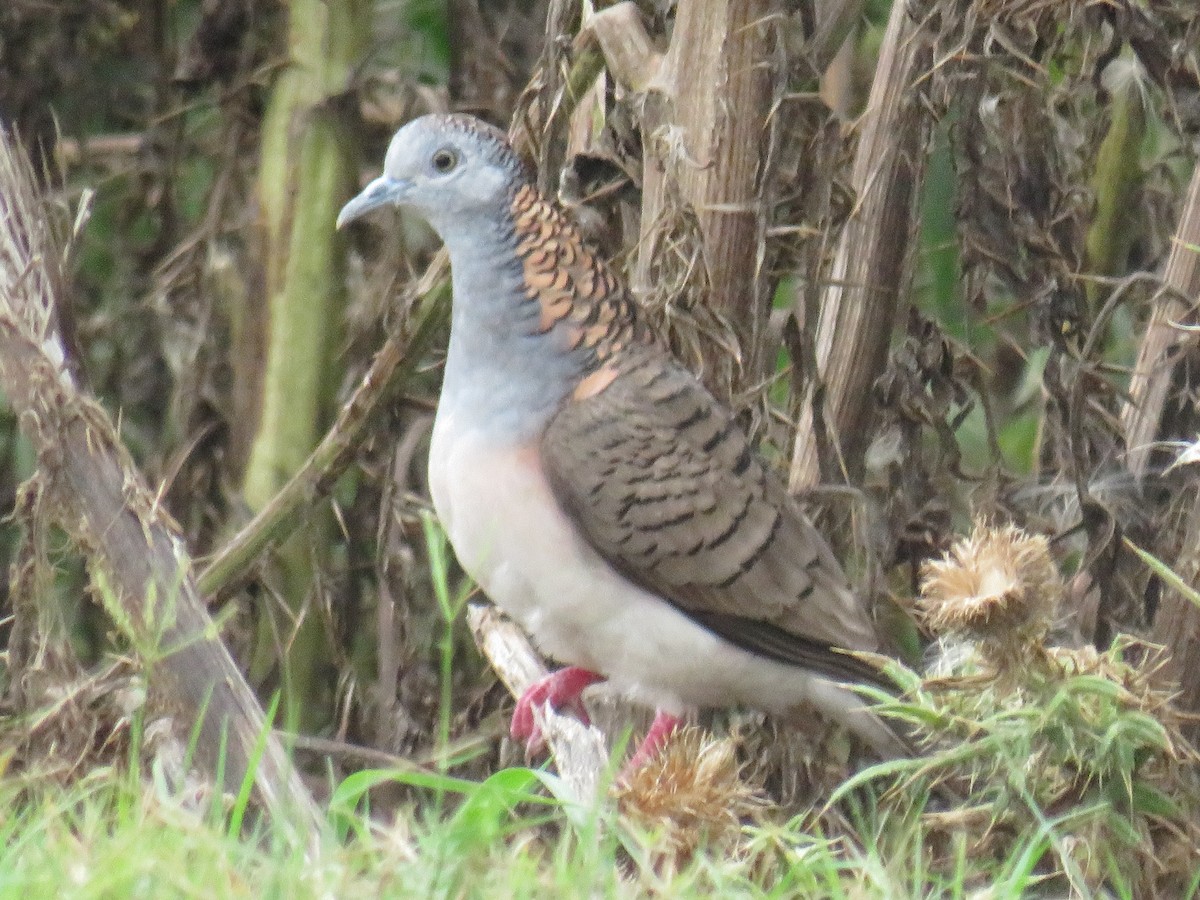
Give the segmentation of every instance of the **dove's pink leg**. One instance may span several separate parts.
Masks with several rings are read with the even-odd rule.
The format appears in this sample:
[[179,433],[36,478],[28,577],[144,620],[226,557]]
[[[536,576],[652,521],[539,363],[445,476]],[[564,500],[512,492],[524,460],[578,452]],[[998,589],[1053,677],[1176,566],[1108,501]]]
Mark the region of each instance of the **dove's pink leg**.
[[605,679],[600,674],[572,665],[552,673],[532,684],[519,698],[511,720],[510,734],[513,739],[526,741],[527,753],[533,755],[544,747],[543,737],[534,717],[533,710],[549,702],[556,711],[569,711],[585,724],[590,724],[590,719],[581,698],[582,692],[589,686]]
[[640,768],[648,762],[660,751],[667,741],[683,722],[683,719],[659,709],[645,737],[623,770],[625,774],[630,774]]

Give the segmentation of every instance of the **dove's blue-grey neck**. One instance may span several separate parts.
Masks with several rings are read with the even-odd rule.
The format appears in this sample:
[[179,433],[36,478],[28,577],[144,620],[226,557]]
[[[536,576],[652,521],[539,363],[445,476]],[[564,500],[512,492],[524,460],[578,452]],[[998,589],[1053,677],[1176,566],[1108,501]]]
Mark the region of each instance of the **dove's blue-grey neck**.
[[521,264],[517,256],[512,217],[504,210],[491,222],[475,220],[466,229],[435,222],[450,256],[453,292],[451,330],[440,405],[463,420],[483,424],[494,434],[519,441],[539,435],[580,376],[581,363],[576,354],[564,348],[554,332],[539,333],[539,304],[527,300]]

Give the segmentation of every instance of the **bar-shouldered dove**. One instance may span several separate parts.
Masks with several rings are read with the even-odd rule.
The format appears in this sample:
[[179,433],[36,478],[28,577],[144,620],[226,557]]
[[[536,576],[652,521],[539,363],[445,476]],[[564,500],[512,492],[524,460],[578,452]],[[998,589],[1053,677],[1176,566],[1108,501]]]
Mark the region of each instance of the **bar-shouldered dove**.
[[879,642],[869,614],[852,591],[832,551],[776,477],[753,452],[731,415],[653,334],[617,277],[587,246],[565,213],[542,196],[501,132],[466,115],[424,115],[401,128],[390,143],[382,173],[340,211],[338,228],[382,205],[408,206],[427,220],[449,249],[453,289],[451,333],[430,451],[429,474],[433,503],[462,566],[494,601],[525,628],[542,651],[569,666],[537,684],[519,700],[512,724],[514,737],[537,741],[532,706],[546,702],[584,714],[579,694],[603,678],[659,711],[631,766],[639,765],[659,748],[688,708],[742,705],[784,716],[801,712],[809,702],[855,731],[885,757],[907,753],[906,743],[843,682],[880,680],[874,668],[844,651],[876,651]]

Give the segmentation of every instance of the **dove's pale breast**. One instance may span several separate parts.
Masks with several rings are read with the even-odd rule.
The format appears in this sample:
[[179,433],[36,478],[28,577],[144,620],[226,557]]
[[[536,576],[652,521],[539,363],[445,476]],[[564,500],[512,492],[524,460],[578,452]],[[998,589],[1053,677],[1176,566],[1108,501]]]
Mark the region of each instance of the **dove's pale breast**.
[[490,434],[460,424],[453,409],[442,404],[432,438],[429,473],[432,499],[461,565],[476,580],[487,595],[526,629],[541,650],[559,661],[602,673],[618,688],[647,703],[681,714],[686,708],[746,704],[771,712],[784,713],[802,701],[835,702],[842,689],[797,667],[765,660],[728,643],[674,607],[618,575],[583,539],[557,503],[543,473],[537,449],[531,445],[498,448]]

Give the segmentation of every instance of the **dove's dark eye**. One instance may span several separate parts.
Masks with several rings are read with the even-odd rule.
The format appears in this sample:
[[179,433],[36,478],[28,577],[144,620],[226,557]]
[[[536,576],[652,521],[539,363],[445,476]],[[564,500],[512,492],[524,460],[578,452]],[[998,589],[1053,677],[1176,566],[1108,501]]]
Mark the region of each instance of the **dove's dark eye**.
[[459,159],[458,154],[453,150],[449,148],[441,148],[434,153],[432,157],[432,164],[435,170],[440,173],[447,173],[453,170],[458,163]]

